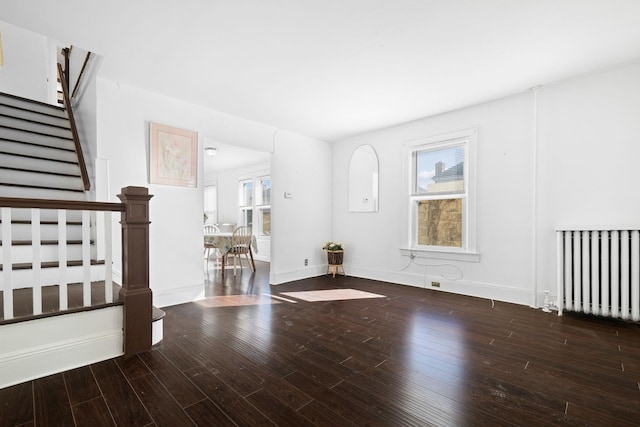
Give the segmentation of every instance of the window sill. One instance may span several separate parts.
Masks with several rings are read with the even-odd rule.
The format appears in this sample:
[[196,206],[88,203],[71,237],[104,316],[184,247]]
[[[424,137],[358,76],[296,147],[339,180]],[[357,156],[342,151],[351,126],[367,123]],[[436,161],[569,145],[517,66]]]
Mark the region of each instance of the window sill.
[[474,252],[450,251],[441,251],[411,248],[400,248],[400,252],[402,256],[422,258],[426,258],[450,260],[473,262],[480,262],[480,253]]

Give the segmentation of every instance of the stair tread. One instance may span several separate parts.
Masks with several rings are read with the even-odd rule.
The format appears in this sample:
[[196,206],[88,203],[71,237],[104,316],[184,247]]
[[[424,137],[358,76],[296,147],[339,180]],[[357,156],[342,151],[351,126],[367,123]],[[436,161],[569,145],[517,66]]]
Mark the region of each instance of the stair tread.
[[0,197],[11,197],[39,199],[51,199],[74,200],[78,200],[85,201],[85,194],[84,190],[71,190],[46,188],[28,187],[13,185],[8,185],[5,183],[0,183]]
[[[33,263],[15,263],[11,265],[13,270],[27,270],[33,268]],[[55,261],[51,261],[47,262],[41,262],[41,268],[55,268],[59,267],[59,262]],[[71,260],[67,262],[67,267],[73,267],[82,266],[83,264],[81,260]],[[91,260],[91,265],[104,265],[105,261],[103,260]],[[0,264],[0,271],[3,271],[3,266],[4,265]]]
[[[70,125],[61,123],[53,123],[45,120],[43,121],[30,118],[21,117],[13,114],[8,114],[8,112],[0,112],[0,117],[15,120],[45,127],[46,126],[58,129],[68,130]],[[68,119],[64,118],[58,118],[60,122],[68,121]],[[46,117],[51,117],[50,115]]]
[[17,95],[1,92],[0,93],[0,99],[12,99],[23,103],[23,105],[31,105],[43,108],[49,111],[59,113],[65,111],[65,108],[57,105],[47,103],[26,98]]
[[[73,137],[70,130],[68,130],[68,135],[58,135],[52,134],[48,132],[44,132],[43,129],[37,130],[33,130],[14,126],[4,123],[0,123],[0,128],[10,129],[16,131],[24,133],[33,134],[48,137],[59,139],[67,141],[73,141]],[[61,130],[67,130],[66,128]]]
[[[12,246],[28,246],[32,245],[32,240],[12,240]],[[47,239],[40,241],[41,245],[58,245],[60,241],[56,240]],[[75,245],[82,244],[82,240],[71,239],[66,241],[66,245]],[[2,244],[2,240],[0,240],[0,245]],[[91,241],[89,242],[92,244],[95,242]]]
[[[12,220],[11,222],[12,224],[27,225],[31,225],[33,221],[27,220]],[[58,221],[39,221],[40,225],[58,225]],[[66,225],[82,225],[82,221],[66,221]],[[1,225],[2,221],[0,218],[0,223]]]
[[84,189],[75,189],[60,187],[55,187],[35,185],[20,184],[8,183],[1,183],[0,186],[16,187],[47,190],[63,191],[74,192],[84,193]]
[[73,140],[63,139],[41,135],[29,134],[11,129],[0,129],[0,141],[4,151],[8,151],[13,153],[24,154],[28,155],[36,151],[39,151],[45,148],[46,154],[40,154],[48,156],[53,154],[56,159],[61,156],[73,159],[77,158]]
[[[0,149],[0,155],[17,157],[18,158],[23,158],[39,160],[45,160],[51,162],[62,163],[74,165],[78,163],[77,162],[70,160],[56,159],[41,155],[27,154],[12,152],[5,151]],[[51,148],[50,146],[45,148]]]
[[[104,294],[104,281],[95,281],[91,283],[91,306],[83,307],[83,283],[72,283],[67,286],[68,300],[68,309],[64,311],[60,311],[59,306],[59,285],[50,285],[42,287],[42,314],[34,315],[32,302],[33,292],[32,288],[13,289],[14,311],[14,318],[4,320],[4,312],[2,304],[0,304],[0,325],[15,323],[23,321],[43,318],[60,315],[104,308],[112,306],[123,305],[119,297],[119,292],[121,287],[118,283],[113,283],[113,302],[107,304]],[[3,300],[3,292],[0,291],[0,300]]]
[[68,173],[54,172],[41,170],[37,170],[21,168],[4,166],[0,166],[0,169],[15,171],[24,172],[43,174],[48,175],[52,175],[66,177],[80,178],[82,176],[78,173]]

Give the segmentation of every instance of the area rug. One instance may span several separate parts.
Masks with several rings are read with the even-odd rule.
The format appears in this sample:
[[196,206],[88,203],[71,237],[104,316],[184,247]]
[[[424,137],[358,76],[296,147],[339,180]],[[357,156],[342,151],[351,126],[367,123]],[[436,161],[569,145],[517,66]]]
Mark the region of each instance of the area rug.
[[302,291],[294,292],[283,292],[279,294],[282,295],[310,302],[342,300],[360,299],[371,298],[384,298],[387,296],[353,289],[332,289],[330,290]]
[[249,294],[250,295],[234,295],[216,296],[208,297],[203,300],[197,301],[195,303],[205,307],[216,307],[239,306],[261,305],[270,304],[279,304],[280,302],[274,300],[267,296],[261,296]]

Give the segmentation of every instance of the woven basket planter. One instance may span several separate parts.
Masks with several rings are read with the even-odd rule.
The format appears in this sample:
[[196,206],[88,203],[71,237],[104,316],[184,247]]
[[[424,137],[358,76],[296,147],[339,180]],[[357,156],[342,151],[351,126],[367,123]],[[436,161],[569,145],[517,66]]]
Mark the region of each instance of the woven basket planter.
[[328,264],[331,265],[341,265],[343,264],[343,260],[344,250],[334,250],[336,251],[327,250]]

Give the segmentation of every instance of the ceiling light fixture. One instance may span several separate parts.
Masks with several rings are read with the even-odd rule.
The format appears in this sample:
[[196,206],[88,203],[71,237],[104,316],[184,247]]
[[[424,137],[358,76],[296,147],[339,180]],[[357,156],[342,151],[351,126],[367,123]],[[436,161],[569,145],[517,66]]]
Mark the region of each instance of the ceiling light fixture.
[[215,156],[217,153],[217,148],[211,147],[206,147],[204,150],[207,155],[211,157]]

